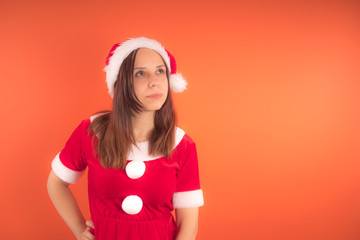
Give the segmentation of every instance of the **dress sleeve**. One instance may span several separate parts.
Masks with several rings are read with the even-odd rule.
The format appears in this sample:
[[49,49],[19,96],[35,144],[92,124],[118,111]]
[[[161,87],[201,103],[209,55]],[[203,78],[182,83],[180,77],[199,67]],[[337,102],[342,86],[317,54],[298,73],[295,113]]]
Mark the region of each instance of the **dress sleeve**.
[[85,171],[87,165],[86,156],[84,152],[84,139],[87,133],[87,127],[88,125],[86,120],[83,120],[74,131],[66,143],[64,148],[58,153],[52,162],[52,168],[54,172],[59,178],[68,183],[72,184],[76,183]]
[[[199,174],[198,161],[196,147],[195,143],[191,141],[188,145],[187,143],[183,153],[180,162],[180,168],[177,174],[176,189],[172,201],[174,208],[182,208],[199,207],[204,205],[203,193],[200,187]],[[187,138],[187,134],[183,137]]]

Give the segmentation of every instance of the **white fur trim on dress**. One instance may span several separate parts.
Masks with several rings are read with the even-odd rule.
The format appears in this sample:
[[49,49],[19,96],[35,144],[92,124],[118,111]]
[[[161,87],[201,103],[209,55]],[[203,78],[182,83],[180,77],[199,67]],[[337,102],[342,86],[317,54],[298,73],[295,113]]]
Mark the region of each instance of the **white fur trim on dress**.
[[170,74],[170,88],[175,92],[182,92],[186,89],[187,83],[186,81],[180,73]]
[[109,91],[109,93],[113,98],[114,90],[114,85],[117,79],[121,64],[128,55],[134,50],[141,48],[147,48],[152,49],[159,53],[167,65],[169,72],[171,68],[170,59],[164,47],[158,42],[154,40],[143,37],[137,38],[131,38],[121,43],[121,45],[114,50],[112,55],[109,59],[109,64],[103,69],[106,73],[106,80]]
[[180,192],[175,192],[172,199],[174,208],[184,208],[199,207],[204,205],[203,191],[200,189],[197,190]]
[[[135,160],[148,161],[157,159],[163,157],[161,156],[157,156],[149,155],[148,152],[149,143],[147,140],[146,142],[142,142],[138,143],[137,142],[138,148],[136,146],[132,145],[131,150],[128,155],[128,160]],[[173,149],[179,144],[185,134],[184,130],[178,127],[176,127],[175,132],[175,143]]]
[[52,162],[52,168],[56,176],[57,176],[64,181],[68,183],[73,184],[77,183],[79,179],[83,174],[85,171],[86,170],[80,171],[75,171],[68,168],[61,162],[59,157],[60,153],[58,153]]
[[90,117],[90,122],[94,122],[92,121],[99,116],[100,116],[107,113],[98,113],[96,114],[95,114],[91,116]]

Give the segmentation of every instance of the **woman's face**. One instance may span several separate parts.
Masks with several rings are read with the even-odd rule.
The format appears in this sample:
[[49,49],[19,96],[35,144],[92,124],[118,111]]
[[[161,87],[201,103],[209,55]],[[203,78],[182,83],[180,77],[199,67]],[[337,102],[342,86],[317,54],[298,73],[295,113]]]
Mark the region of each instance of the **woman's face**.
[[134,90],[137,97],[140,100],[144,107],[145,111],[155,111],[160,109],[164,103],[167,97],[168,91],[168,81],[166,73],[166,66],[162,58],[156,51],[146,48],[140,48],[137,53],[135,59],[133,76],[134,82]]

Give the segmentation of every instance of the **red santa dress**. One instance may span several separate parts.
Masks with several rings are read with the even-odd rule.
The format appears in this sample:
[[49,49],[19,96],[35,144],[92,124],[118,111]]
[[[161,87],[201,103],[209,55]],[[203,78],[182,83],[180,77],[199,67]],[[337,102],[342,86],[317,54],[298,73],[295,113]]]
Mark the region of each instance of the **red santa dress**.
[[88,166],[88,193],[91,219],[94,223],[96,240],[140,240],[148,239],[171,240],[175,238],[177,227],[171,211],[175,208],[201,207],[204,203],[203,193],[200,187],[197,153],[195,143],[181,128],[176,127],[175,142],[172,154],[168,159],[162,156],[149,156],[148,151],[148,142],[137,143],[138,147],[133,146],[129,154],[125,170],[112,168],[108,169],[101,166],[92,146],[92,133],[88,134],[87,130],[93,118],[82,121],[72,134],[61,151],[52,162],[52,168],[55,174],[64,181],[72,184],[77,182]]

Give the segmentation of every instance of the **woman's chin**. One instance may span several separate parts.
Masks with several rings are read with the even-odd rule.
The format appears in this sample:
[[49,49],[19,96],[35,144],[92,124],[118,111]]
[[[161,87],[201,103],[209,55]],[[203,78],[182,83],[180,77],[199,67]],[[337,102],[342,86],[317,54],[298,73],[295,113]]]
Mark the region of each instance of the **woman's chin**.
[[145,111],[157,111],[161,109],[162,105],[161,106],[157,106],[145,107]]
[[148,104],[144,106],[147,111],[155,111],[160,110],[164,103],[163,102],[159,103],[161,102],[157,103]]

